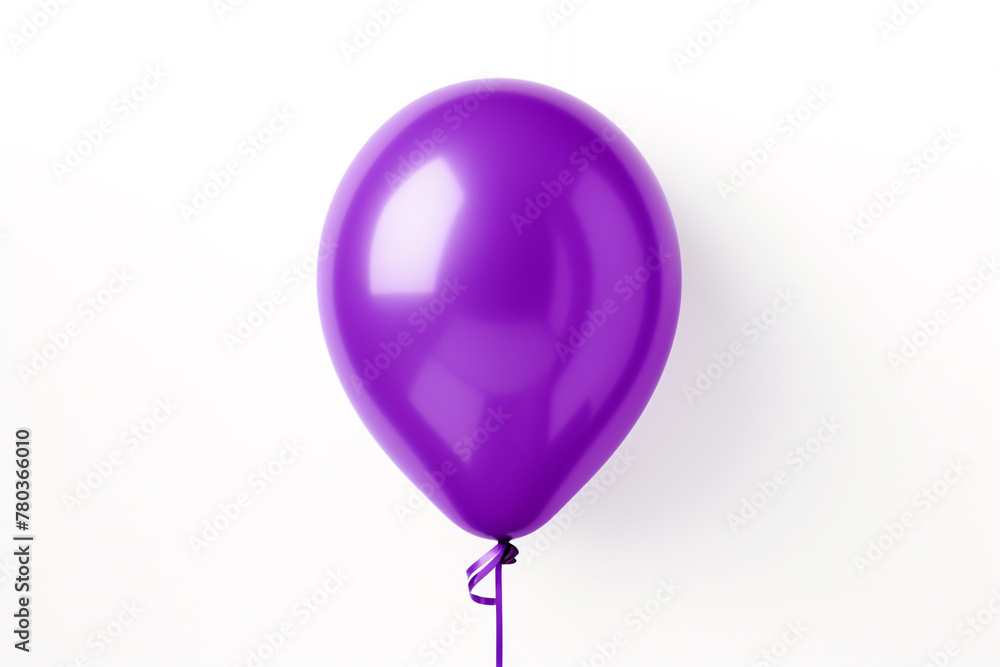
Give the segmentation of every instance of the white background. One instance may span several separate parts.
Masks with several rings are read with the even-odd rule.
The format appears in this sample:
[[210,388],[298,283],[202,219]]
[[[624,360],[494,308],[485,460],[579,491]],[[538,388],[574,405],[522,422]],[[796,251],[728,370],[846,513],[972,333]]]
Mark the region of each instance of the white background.
[[[927,2],[887,33],[893,2],[589,0],[552,25],[553,2],[413,0],[349,62],[341,49],[387,2],[249,1],[221,15],[212,2],[69,2],[47,19],[34,1],[14,0],[0,13],[0,351],[0,477],[4,542],[12,532],[14,430],[32,429],[33,653],[12,650],[13,547],[0,548],[1,665],[249,665],[262,645],[265,665],[492,665],[494,611],[468,600],[463,571],[491,545],[460,531],[428,504],[400,518],[413,489],[362,427],[329,363],[318,320],[311,263],[328,203],[350,160],[381,123],[413,99],[449,83],[492,76],[532,79],[573,93],[623,125],[661,180],[679,230],[685,283],[678,336],[658,390],[623,446],[637,462],[580,498],[578,514],[520,541],[522,559],[505,570],[507,665],[920,666],[954,640],[949,665],[996,666],[1000,657],[1000,616],[987,607],[1000,586],[1000,483],[997,357],[999,278],[975,282],[998,249],[997,5],[973,0]],[[228,160],[241,161],[241,172],[189,221],[180,211]],[[724,202],[717,186],[771,136],[778,149]],[[844,229],[897,178],[905,188],[884,214],[853,240]],[[295,118],[250,162],[239,146],[283,107]],[[190,540],[243,492],[253,501],[197,554]],[[844,426],[798,470],[785,457],[815,434],[825,417]],[[809,98],[812,86],[825,86],[832,95],[789,138],[777,125]],[[728,517],[779,471],[789,477],[737,531]],[[348,580],[302,623],[293,606],[338,570]],[[250,478],[293,439],[302,450],[260,494]],[[276,289],[282,301],[245,342],[234,347],[225,340]],[[903,170],[947,128],[959,136],[916,181]],[[755,342],[742,329],[771,305],[781,289],[796,300]],[[112,128],[69,175],[54,167],[106,118]],[[928,509],[913,498],[945,475],[951,461],[968,468]],[[730,21],[681,67],[676,58],[725,8]],[[747,349],[723,372],[709,366],[735,340]],[[263,639],[287,621],[295,631],[272,656]],[[122,604],[142,610],[109,645],[98,632],[118,633]],[[717,376],[702,396],[684,397],[701,370]],[[906,364],[891,363],[906,337],[922,344]],[[872,566],[858,565],[872,539],[886,547]],[[916,333],[939,309],[947,317],[930,338]],[[662,578],[681,587],[665,605],[655,601]],[[70,509],[66,502],[89,477],[97,488]],[[144,97],[124,120],[118,114],[122,94]],[[606,664],[599,649],[620,631],[624,640]],[[885,533],[907,511],[915,520],[896,538]],[[121,438],[132,427],[149,432],[133,450]],[[123,456],[105,479],[95,473],[117,449]],[[166,75],[134,94],[149,66]],[[983,609],[981,630],[969,634],[965,619]],[[957,285],[979,290],[958,309]],[[637,624],[633,609],[648,603],[653,613]],[[155,411],[158,398],[176,404],[170,415]],[[90,318],[86,300],[104,300],[101,312]],[[773,664],[759,653],[771,646],[782,658]]]

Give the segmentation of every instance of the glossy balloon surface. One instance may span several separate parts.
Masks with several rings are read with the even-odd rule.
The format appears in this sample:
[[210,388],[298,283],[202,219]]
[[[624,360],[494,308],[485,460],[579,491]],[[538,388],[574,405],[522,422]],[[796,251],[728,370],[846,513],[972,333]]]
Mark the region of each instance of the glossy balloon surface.
[[349,398],[370,432],[396,465],[455,523],[474,534],[497,539],[520,537],[542,526],[600,469],[631,430],[658,383],[674,337],[680,300],[680,267],[676,235],[665,197],[649,166],[621,130],[588,105],[558,90],[525,81],[498,79],[452,85],[421,98],[395,115],[369,140],[349,168],[328,211],[318,272],[320,311],[329,351]]

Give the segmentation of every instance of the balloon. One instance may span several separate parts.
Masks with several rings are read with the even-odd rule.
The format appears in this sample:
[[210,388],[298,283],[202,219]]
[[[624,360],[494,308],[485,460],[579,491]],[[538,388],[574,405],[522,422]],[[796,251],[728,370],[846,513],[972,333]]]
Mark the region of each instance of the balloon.
[[345,389],[361,419],[392,461],[455,523],[473,534],[502,541],[535,531],[559,511],[608,460],[636,422],[661,377],[674,336],[680,300],[680,267],[676,235],[667,202],[650,167],[618,127],[591,107],[556,89],[525,81],[498,79],[456,84],[425,95],[396,114],[373,135],[349,167],[333,199],[324,228],[318,282],[320,313],[329,352]]

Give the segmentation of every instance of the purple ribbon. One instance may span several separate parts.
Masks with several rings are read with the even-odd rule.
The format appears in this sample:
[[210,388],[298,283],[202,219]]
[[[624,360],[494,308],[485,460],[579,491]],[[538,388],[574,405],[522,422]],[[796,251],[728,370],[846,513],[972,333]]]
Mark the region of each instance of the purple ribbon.
[[[496,667],[502,667],[503,659],[502,606],[502,590],[501,575],[502,565],[515,563],[518,549],[507,540],[500,540],[493,548],[467,569],[468,585],[471,599],[478,604],[496,606]],[[495,598],[484,597],[473,593],[473,588],[486,577],[490,571],[495,571]]]

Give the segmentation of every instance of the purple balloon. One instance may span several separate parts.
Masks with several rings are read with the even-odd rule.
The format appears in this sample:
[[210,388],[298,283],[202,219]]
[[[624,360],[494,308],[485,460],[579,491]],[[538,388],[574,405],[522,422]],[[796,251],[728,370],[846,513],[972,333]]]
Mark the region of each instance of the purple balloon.
[[452,521],[473,534],[495,539],[513,539],[538,529],[559,511],[608,460],[636,422],[661,377],[674,336],[680,301],[680,262],[672,217],[657,179],[636,148],[612,122],[582,101],[555,89],[526,81],[503,79],[455,84],[424,96],[397,113],[373,135],[350,166],[335,195],[326,220],[318,279],[320,313],[328,348],[346,392],[366,426],[390,458]]

